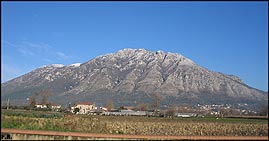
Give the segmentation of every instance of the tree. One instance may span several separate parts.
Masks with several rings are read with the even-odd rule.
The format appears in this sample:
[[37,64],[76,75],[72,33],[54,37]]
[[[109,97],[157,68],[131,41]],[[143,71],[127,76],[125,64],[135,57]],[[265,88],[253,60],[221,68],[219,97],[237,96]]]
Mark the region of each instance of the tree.
[[52,95],[52,94],[51,90],[47,89],[43,90],[42,90],[38,92],[37,93],[42,96],[41,104],[49,106],[48,105],[48,97]]
[[113,100],[109,100],[106,105],[105,107],[106,107],[108,111],[112,111],[110,110],[114,108],[114,104]]
[[220,116],[223,117],[232,115],[232,110],[230,109],[221,108],[220,111]]
[[148,108],[148,104],[144,103],[141,103],[137,105],[137,109],[141,111],[146,111]]
[[41,104],[46,105],[47,104],[47,100],[49,98],[45,95],[42,96]]
[[34,108],[36,104],[36,95],[34,95],[29,98],[30,107]]
[[177,110],[177,112],[184,113],[190,112],[189,111],[188,105],[184,105],[186,106],[179,106]]
[[123,106],[121,106],[117,109],[120,110],[126,110],[128,109]]
[[47,89],[43,89],[43,90],[36,91],[35,93],[35,97],[40,97],[38,99],[40,100],[41,98],[41,103],[42,105],[46,105],[48,108],[50,105],[50,103],[48,101],[48,97],[52,95],[52,94],[51,90]]
[[170,117],[174,116],[176,112],[177,108],[177,106],[176,105],[172,105],[170,106],[169,107],[167,111],[166,110],[166,115]]
[[153,111],[157,111],[158,107],[159,108],[161,100],[161,97],[157,95],[153,95],[153,101],[151,105],[151,107],[155,110]]
[[263,102],[261,106],[260,115],[263,116],[268,116],[268,100],[264,102]]

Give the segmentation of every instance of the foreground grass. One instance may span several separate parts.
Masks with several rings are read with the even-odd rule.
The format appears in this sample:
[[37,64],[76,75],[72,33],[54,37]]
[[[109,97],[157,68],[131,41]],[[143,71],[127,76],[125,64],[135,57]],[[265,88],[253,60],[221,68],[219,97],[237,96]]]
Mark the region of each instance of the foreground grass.
[[19,129],[42,130],[68,131],[75,132],[99,133],[112,134],[110,133],[123,134],[155,135],[201,135],[216,136],[220,135],[229,136],[268,136],[268,121],[260,119],[251,119],[229,118],[218,118],[220,119],[212,118],[169,118],[149,117],[117,116],[97,116],[77,115],[73,115],[65,116],[60,113],[33,111],[31,111],[1,110],[1,128],[14,128]]

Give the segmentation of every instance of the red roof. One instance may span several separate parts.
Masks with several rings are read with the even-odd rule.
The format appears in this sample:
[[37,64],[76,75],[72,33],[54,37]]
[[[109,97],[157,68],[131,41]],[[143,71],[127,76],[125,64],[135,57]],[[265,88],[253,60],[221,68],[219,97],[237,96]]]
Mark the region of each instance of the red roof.
[[93,105],[93,103],[91,102],[81,102],[77,103],[77,105]]

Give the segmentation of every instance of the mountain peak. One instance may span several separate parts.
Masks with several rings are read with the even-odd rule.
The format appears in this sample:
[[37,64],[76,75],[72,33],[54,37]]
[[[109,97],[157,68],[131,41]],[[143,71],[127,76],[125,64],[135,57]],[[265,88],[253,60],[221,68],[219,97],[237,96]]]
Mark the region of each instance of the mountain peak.
[[189,65],[195,65],[195,63],[191,60],[178,53],[164,52],[163,50],[159,50],[155,52],[149,50],[143,49],[138,49],[127,48],[120,50],[114,54],[109,54],[111,55],[115,55],[119,57],[132,57],[132,56],[138,59],[148,58],[148,59],[152,58],[156,58],[163,61],[175,62],[179,62],[180,64]]

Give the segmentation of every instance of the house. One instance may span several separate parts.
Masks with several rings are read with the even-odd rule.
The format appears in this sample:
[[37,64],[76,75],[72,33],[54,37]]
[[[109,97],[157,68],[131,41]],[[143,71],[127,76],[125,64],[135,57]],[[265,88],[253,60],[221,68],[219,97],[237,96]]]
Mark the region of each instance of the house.
[[175,113],[176,116],[179,117],[187,118],[192,117],[196,117],[198,115],[195,113]]
[[146,111],[140,111],[126,110],[121,110],[121,113],[124,115],[139,116],[146,116],[147,115]]
[[35,107],[38,108],[47,108],[47,105],[45,104],[36,104]]
[[[80,102],[76,104],[74,105],[76,106],[71,107],[71,111],[72,113],[83,114],[89,114],[90,112],[94,112],[95,108],[95,104],[90,102]],[[78,109],[78,111],[75,110]]]
[[93,115],[99,115],[103,114],[103,113],[108,111],[107,108],[103,107],[95,107],[93,111],[89,111],[91,112],[88,114]]
[[57,111],[59,111],[61,107],[61,105],[55,104],[51,104],[51,109]]

